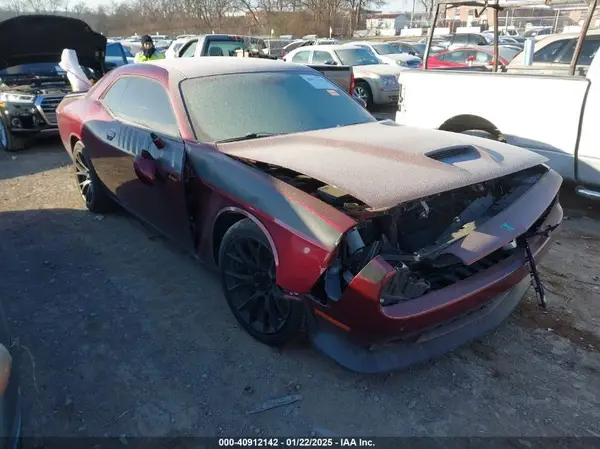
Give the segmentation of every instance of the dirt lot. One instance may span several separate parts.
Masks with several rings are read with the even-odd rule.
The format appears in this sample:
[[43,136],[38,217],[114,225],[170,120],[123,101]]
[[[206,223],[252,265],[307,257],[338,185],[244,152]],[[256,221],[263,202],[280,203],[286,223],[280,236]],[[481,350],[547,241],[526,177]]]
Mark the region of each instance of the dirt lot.
[[[65,436],[262,435],[306,435],[312,432],[361,435],[600,436],[600,269],[600,220],[599,207],[573,197],[566,188],[563,198],[568,217],[549,256],[543,264],[543,276],[549,291],[549,312],[541,313],[530,296],[510,320],[484,339],[437,360],[393,375],[362,376],[347,372],[305,345],[280,352],[258,344],[235,325],[214,277],[125,214],[100,217],[85,212],[71,175],[67,157],[54,140],[14,156],[0,154],[0,292],[13,332],[20,345],[25,435]],[[302,394],[302,400],[289,406],[247,416],[245,412],[270,399],[290,394]]]

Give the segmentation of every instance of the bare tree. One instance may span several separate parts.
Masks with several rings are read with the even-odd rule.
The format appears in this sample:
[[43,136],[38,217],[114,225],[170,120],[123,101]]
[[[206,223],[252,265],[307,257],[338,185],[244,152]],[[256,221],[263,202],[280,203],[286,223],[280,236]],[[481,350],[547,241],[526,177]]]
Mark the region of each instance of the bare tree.
[[435,6],[435,0],[419,0],[420,4],[423,5],[428,18],[429,17],[430,18],[432,14],[434,6]]

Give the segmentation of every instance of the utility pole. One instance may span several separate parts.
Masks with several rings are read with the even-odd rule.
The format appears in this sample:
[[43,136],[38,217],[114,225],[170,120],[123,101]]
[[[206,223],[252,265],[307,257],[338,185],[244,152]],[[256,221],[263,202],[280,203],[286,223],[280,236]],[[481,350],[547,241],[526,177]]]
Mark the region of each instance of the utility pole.
[[410,22],[410,28],[414,27],[413,26],[415,10],[416,0],[413,0],[412,9],[411,17]]

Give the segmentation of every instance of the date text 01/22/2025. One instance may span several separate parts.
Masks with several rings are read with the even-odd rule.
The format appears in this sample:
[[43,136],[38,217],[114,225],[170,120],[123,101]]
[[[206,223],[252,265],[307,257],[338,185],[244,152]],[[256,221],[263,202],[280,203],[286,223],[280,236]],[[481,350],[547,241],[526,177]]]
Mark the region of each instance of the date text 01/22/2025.
[[282,438],[275,437],[271,438],[219,438],[218,443],[218,447],[246,447],[250,448],[263,447],[280,447],[284,448],[305,447],[374,447],[375,443],[372,439],[358,438],[290,438]]

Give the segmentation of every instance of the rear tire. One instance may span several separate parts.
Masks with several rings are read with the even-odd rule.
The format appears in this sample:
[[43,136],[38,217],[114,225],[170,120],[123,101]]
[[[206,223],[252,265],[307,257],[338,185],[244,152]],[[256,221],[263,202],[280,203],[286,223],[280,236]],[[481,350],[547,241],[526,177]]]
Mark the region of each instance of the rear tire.
[[228,304],[238,323],[255,339],[270,346],[280,347],[299,339],[303,333],[305,322],[305,309],[302,301],[290,300],[285,298],[281,289],[276,283],[274,256],[267,238],[258,226],[251,219],[244,219],[237,222],[227,230],[220,245],[219,262],[223,291]]
[[106,213],[114,210],[115,204],[97,175],[90,160],[86,153],[85,148],[82,142],[78,141],[75,145],[73,151],[74,171],[78,189],[88,210],[94,213]]

